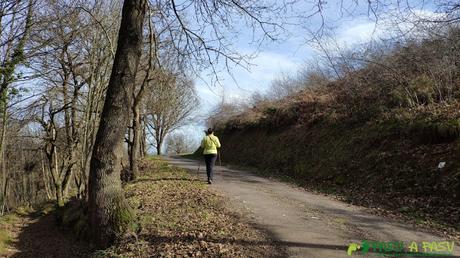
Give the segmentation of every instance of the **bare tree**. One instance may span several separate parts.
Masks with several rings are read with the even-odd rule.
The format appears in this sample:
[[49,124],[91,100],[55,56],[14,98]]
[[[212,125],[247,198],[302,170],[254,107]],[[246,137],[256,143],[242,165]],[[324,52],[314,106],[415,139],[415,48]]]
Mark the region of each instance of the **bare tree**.
[[[42,106],[42,111],[40,115],[36,117],[36,121],[42,125],[45,135],[43,138],[45,143],[43,148],[47,161],[52,180],[52,184],[54,187],[54,191],[57,204],[60,207],[64,206],[65,190],[68,186],[70,182],[70,171],[66,168],[64,159],[59,159],[59,155],[66,151],[66,147],[65,144],[59,144],[59,137],[58,131],[61,131],[66,128],[57,128],[55,117],[64,109],[63,107],[55,108],[53,104],[53,100],[47,100],[45,97]],[[44,111],[47,109],[48,112]]]
[[299,91],[304,88],[301,82],[296,77],[288,75],[289,74],[282,74],[277,78],[275,79],[271,82],[270,89],[268,93],[270,99],[279,99],[287,97],[287,96],[291,96]]
[[169,135],[166,141],[167,149],[167,153],[174,154],[182,154],[187,153],[193,151],[196,146],[193,141],[192,139],[182,132],[174,132]]
[[81,48],[85,50],[85,68],[82,72],[85,85],[83,88],[83,95],[80,99],[80,104],[83,108],[81,122],[82,126],[80,134],[80,150],[81,156],[79,164],[75,174],[75,182],[80,198],[87,194],[88,186],[88,178],[90,167],[90,161],[100,117],[99,116],[102,111],[103,104],[112,66],[117,36],[117,25],[120,23],[119,18],[120,4],[112,1],[96,1],[94,6],[87,7],[79,5],[78,8],[89,14],[89,20],[92,25],[90,30],[85,30],[83,38],[85,39]]
[[[35,73],[37,77],[34,81],[41,87],[44,98],[36,101],[36,105],[31,105],[31,109],[37,109],[37,120],[43,125],[44,139],[44,146],[53,145],[56,152],[47,152],[47,158],[50,169],[51,177],[54,181],[57,202],[62,207],[72,182],[76,185],[78,197],[84,197],[86,188],[89,169],[89,160],[98,124],[98,114],[101,110],[111,65],[113,60],[113,38],[116,34],[114,29],[107,28],[106,24],[113,22],[118,23],[111,18],[118,11],[117,5],[107,4],[102,1],[96,1],[90,6],[85,6],[77,2],[69,4],[65,1],[50,1],[45,8],[37,10],[37,20],[41,26],[40,30],[32,34],[32,45],[41,46],[34,57],[29,60],[30,67]],[[52,132],[46,128],[51,127],[56,128]],[[65,139],[60,142],[56,139]]]
[[0,161],[2,165],[2,184],[1,199],[3,208],[5,201],[7,178],[8,176],[6,170],[4,156],[4,145],[8,121],[8,103],[10,96],[18,93],[12,86],[20,77],[20,74],[16,74],[18,66],[24,62],[25,55],[25,51],[24,47],[27,42],[32,25],[33,5],[33,1],[11,1],[7,0],[0,3],[0,93],[0,112],[2,125],[0,135]]
[[156,149],[157,155],[161,155],[161,150],[164,140],[169,133],[186,123],[197,109],[199,103],[194,88],[193,82],[182,75],[176,75],[168,71],[156,72],[156,78],[152,82],[152,86],[147,98],[145,105],[146,121],[147,127],[154,140],[154,145]]
[[132,122],[129,133],[130,135],[132,131],[132,139],[128,137],[127,141],[128,143],[128,147],[130,170],[130,176],[129,180],[135,180],[138,173],[138,161],[139,155],[146,151],[140,150],[145,147],[146,136],[145,131],[145,126],[142,127],[142,121],[145,125],[145,115],[141,113],[141,109],[147,90],[148,92],[149,82],[152,80],[151,75],[159,65],[158,62],[158,53],[157,34],[154,30],[151,18],[151,10],[149,7],[148,18],[148,28],[147,33],[148,37],[147,46],[147,55],[144,56],[145,63],[144,68],[145,66],[144,74],[138,71],[138,76],[141,81],[139,84],[139,90],[135,89],[133,93],[133,106],[131,107],[132,115]]
[[[239,102],[230,101],[226,100],[224,94],[221,100],[217,106],[213,109],[207,119],[206,124],[208,127],[215,128],[219,128],[232,118],[244,110],[245,110],[249,107],[245,103]],[[266,96],[256,92],[251,99],[252,104],[255,104],[259,102],[263,102],[267,100]]]
[[89,179],[89,192],[88,197],[89,207],[88,214],[95,243],[99,246],[106,246],[112,242],[117,233],[126,231],[134,220],[133,212],[124,198],[120,177],[124,135],[129,119],[129,110],[133,103],[134,83],[141,53],[143,25],[147,2],[143,0],[134,0],[132,1],[124,1],[120,28],[116,53],[105,101],[91,159],[91,167]]
[[[89,218],[97,245],[105,246],[112,241],[117,232],[124,231],[133,218],[129,207],[124,199],[119,176],[121,171],[121,155],[125,130],[128,125],[129,117],[129,107],[132,107],[135,76],[137,71],[142,43],[142,30],[146,8],[146,2],[142,0],[124,1],[123,11],[114,63],[91,161],[91,168],[89,180]],[[273,38],[273,34],[281,26],[273,20],[274,11],[279,15],[286,7],[286,3],[276,4],[269,4],[258,1],[234,1],[220,0],[198,1],[186,1],[179,4],[172,0],[152,3],[153,9],[158,10],[160,14],[154,16],[154,23],[158,29],[168,28],[169,33],[168,37],[172,50],[181,55],[189,56],[192,63],[200,65],[208,64],[212,65],[219,61],[239,63],[244,62],[244,56],[233,51],[229,43],[231,39],[225,37],[225,30],[231,32],[238,20],[243,19],[254,28],[262,31],[262,38]],[[194,20],[195,27],[186,20]]]

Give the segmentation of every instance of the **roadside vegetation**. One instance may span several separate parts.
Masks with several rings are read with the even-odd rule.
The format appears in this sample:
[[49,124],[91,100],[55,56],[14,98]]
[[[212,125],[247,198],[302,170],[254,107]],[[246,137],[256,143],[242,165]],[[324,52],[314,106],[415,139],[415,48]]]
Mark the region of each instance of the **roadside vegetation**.
[[8,251],[8,247],[10,246],[12,238],[11,232],[14,225],[18,219],[16,214],[9,214],[4,216],[3,216],[0,221],[0,255],[5,255]]
[[[137,209],[136,217],[137,231],[120,236],[116,243],[110,248],[96,251],[85,235],[75,231],[82,227],[76,219],[80,210],[75,209],[75,205],[69,205],[56,212],[54,204],[49,203],[36,209],[19,208],[16,212],[2,217],[0,224],[0,255],[27,257],[51,257],[56,254],[71,257],[174,257],[178,255],[184,257],[284,257],[284,249],[276,245],[269,236],[249,223],[239,211],[231,210],[225,198],[209,188],[206,182],[192,175],[185,170],[171,166],[158,158],[149,158],[141,162],[139,178],[125,185],[126,196],[130,206]],[[63,244],[57,249],[53,242]],[[63,221],[57,224],[56,219]],[[77,234],[81,240],[76,239]],[[43,238],[47,239],[45,244]]]
[[230,210],[225,198],[209,188],[205,181],[190,174],[183,169],[171,166],[165,162],[158,159],[150,159],[143,163],[142,172],[137,180],[126,186],[126,196],[132,207],[137,207],[137,214],[140,225],[137,237],[127,236],[111,248],[101,253],[103,257],[114,255],[125,257],[173,257],[177,256],[188,257],[278,257],[283,255],[282,248],[278,248],[266,235],[247,222],[238,211]]
[[[435,224],[442,228],[460,229],[460,164],[458,160],[460,128],[460,68],[456,61],[460,55],[460,29],[452,27],[439,34],[426,34],[421,38],[412,38],[397,44],[381,45],[337,56],[329,66],[317,66],[301,71],[299,76],[289,77],[273,82],[272,90],[265,94],[254,95],[252,102],[235,105],[223,103],[209,119],[209,124],[217,128],[223,144],[222,156],[225,162],[241,165],[256,167],[278,177],[288,176],[298,184],[325,192],[333,192],[349,202],[369,207],[380,208],[409,216],[419,223]],[[338,69],[335,77],[330,67]]]

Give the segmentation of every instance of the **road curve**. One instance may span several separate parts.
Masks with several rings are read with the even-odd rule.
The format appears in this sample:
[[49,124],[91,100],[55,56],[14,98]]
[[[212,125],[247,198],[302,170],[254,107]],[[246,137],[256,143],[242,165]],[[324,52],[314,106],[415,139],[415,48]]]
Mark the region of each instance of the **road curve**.
[[[362,240],[383,241],[402,241],[406,243],[416,242],[421,247],[422,242],[442,241],[446,240],[407,224],[393,221],[367,213],[364,208],[348,204],[329,197],[309,192],[284,183],[275,181],[257,176],[247,171],[237,170],[217,166],[212,187],[230,199],[235,208],[246,211],[251,221],[268,232],[282,245],[286,247],[290,257],[310,257],[315,258],[332,257],[375,257],[379,253],[371,252],[364,256],[360,251],[348,256],[347,250],[350,243],[356,243],[360,244]],[[203,162],[174,157],[165,157],[166,161],[175,166],[185,168],[205,179],[205,171]],[[446,257],[460,257],[460,246],[455,243],[453,256]]]

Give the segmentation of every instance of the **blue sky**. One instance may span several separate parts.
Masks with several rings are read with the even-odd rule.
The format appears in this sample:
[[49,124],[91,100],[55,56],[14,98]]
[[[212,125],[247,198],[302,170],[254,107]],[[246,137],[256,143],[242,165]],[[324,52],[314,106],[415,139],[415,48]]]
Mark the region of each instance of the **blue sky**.
[[[239,67],[234,67],[232,70],[235,80],[228,73],[224,72],[219,73],[220,79],[220,85],[211,85],[212,76],[206,70],[200,75],[203,80],[196,79],[196,88],[199,94],[202,104],[202,110],[207,111],[221,100],[223,94],[226,99],[242,99],[246,98],[256,91],[265,92],[269,87],[272,80],[281,75],[281,73],[293,74],[297,72],[307,60],[312,59],[319,53],[306,42],[309,38],[306,27],[314,31],[319,25],[319,20],[316,18],[311,20],[309,24],[287,27],[289,34],[274,42],[266,42],[258,49],[252,43],[252,35],[249,29],[241,25],[241,36],[233,42],[236,49],[241,53],[251,54],[257,51],[258,53],[256,57],[250,60],[251,65],[246,69]],[[349,46],[362,42],[368,41],[374,32],[376,23],[365,14],[359,11],[359,5],[355,17],[346,17],[342,18],[337,5],[333,2],[327,6],[330,7],[325,10],[327,20],[332,22],[327,25],[332,25],[336,26],[337,35],[337,41]],[[307,4],[300,5],[307,10],[311,9]],[[225,70],[222,66],[220,70]]]
[[[223,93],[229,99],[243,99],[256,91],[264,91],[268,89],[271,81],[282,73],[295,74],[307,60],[314,59],[319,52],[307,43],[309,38],[307,30],[316,30],[320,25],[319,15],[301,25],[287,27],[290,34],[274,42],[266,42],[258,49],[259,55],[250,61],[252,65],[247,70],[239,67],[232,69],[236,81],[224,71],[218,75],[222,78],[220,85],[209,86],[211,79],[206,70],[201,76],[206,82],[196,80],[196,86],[203,105],[202,109],[205,110],[219,102]],[[358,5],[350,4],[355,1],[329,0],[325,6],[324,15],[328,26],[333,27],[335,39],[343,48],[352,47],[357,44],[364,43],[376,38],[383,37],[392,29],[392,24],[384,25],[380,20],[378,26],[373,16],[369,15],[367,1],[357,1]],[[241,53],[253,53],[256,49],[251,40],[252,34],[248,28],[241,26],[240,32],[242,36],[233,42],[237,50]],[[424,13],[429,16],[433,15],[433,4],[429,1],[414,1],[408,0],[413,12]],[[311,3],[315,1],[303,1],[296,7],[304,9],[307,14],[311,11]],[[352,10],[353,14],[347,14],[342,9]],[[390,6],[381,7],[389,10],[395,7]],[[392,20],[391,16],[385,19]],[[345,6],[341,7],[343,1]],[[347,2],[351,6],[346,6]]]
[[[224,71],[219,74],[220,80],[220,84],[212,84],[212,75],[209,75],[209,71],[204,71],[201,75],[201,79],[196,79],[196,88],[201,101],[201,113],[207,113],[219,103],[224,95],[226,100],[230,101],[235,100],[243,100],[249,97],[256,92],[266,92],[269,88],[272,80],[278,78],[282,73],[289,74],[294,74],[309,60],[313,59],[319,52],[307,43],[308,37],[304,29],[299,28],[290,28],[291,35],[273,42],[267,42],[258,49],[258,53],[256,57],[250,60],[251,65],[246,68],[236,66],[231,69],[233,76]],[[337,41],[351,45],[367,41],[371,38],[376,24],[366,16],[361,16],[352,20],[344,21],[342,25],[338,28]],[[242,37],[234,44],[239,52],[250,54],[257,50],[251,43],[251,39],[248,31],[242,31],[242,34],[248,34],[248,36]],[[222,70],[226,70],[221,66]]]
[[[242,53],[252,53],[257,50],[258,54],[254,59],[250,60],[251,65],[247,70],[237,66],[232,69],[233,77],[225,72],[219,73],[220,85],[211,83],[212,79],[208,71],[204,71],[201,75],[202,80],[196,79],[196,87],[201,103],[200,114],[208,114],[221,100],[223,94],[227,101],[245,100],[255,92],[265,92],[269,89],[271,81],[283,74],[295,74],[307,61],[315,58],[320,52],[306,42],[309,38],[307,30],[315,30],[320,24],[319,16],[317,16],[301,26],[292,26],[288,28],[289,34],[274,42],[266,42],[258,49],[252,44],[251,31],[247,28],[241,27],[241,36],[233,42],[236,49]],[[392,29],[390,25],[376,25],[374,17],[368,15],[367,1],[363,1],[357,6],[353,6],[353,15],[342,14],[338,0],[332,0],[327,3],[324,13],[329,26],[333,27],[335,39],[343,48],[352,47],[357,44],[366,43],[372,39],[384,37]],[[196,121],[195,125],[187,126],[183,130],[195,138],[199,140],[205,121]],[[420,12],[427,12],[427,15],[432,15],[430,5],[419,1],[412,1],[414,5],[414,10]],[[299,8],[303,8],[307,12],[312,9],[305,0]],[[222,66],[220,70],[225,70]],[[347,3],[352,1],[343,1]]]

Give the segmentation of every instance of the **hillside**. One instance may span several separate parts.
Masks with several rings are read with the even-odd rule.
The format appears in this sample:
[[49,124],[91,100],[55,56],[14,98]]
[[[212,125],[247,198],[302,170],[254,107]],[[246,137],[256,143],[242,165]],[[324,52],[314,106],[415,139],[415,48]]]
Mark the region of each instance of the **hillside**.
[[296,94],[277,100],[262,100],[242,112],[223,121],[215,117],[217,131],[223,145],[222,154],[224,161],[235,164],[254,167],[280,177],[287,176],[295,180],[298,185],[311,187],[324,192],[334,192],[350,202],[369,207],[381,207],[409,215],[417,220],[427,220],[460,228],[460,165],[459,161],[460,109],[460,68],[455,61],[460,54],[458,31],[449,31],[445,37],[408,42],[394,47],[383,56],[372,57],[360,68],[344,73],[342,77],[319,85],[312,85],[306,81],[309,87]]

